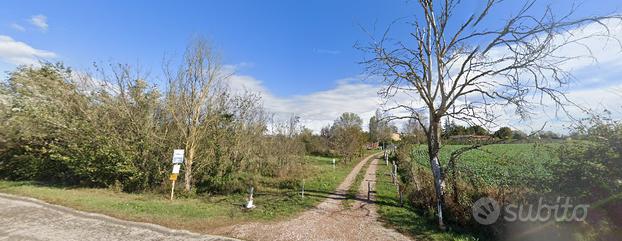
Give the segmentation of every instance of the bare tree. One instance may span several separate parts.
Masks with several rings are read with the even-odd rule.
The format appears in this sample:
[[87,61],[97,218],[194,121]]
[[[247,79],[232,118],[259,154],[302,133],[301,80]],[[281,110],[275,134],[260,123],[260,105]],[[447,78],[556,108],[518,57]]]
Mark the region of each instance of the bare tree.
[[375,142],[381,142],[381,145],[385,146],[384,145],[391,140],[391,135],[395,132],[395,126],[391,125],[389,121],[385,120],[383,116],[383,112],[379,109],[377,109],[375,115],[370,118],[369,127],[369,131],[370,139]]
[[[409,23],[412,28],[409,39],[402,41],[389,38],[390,27],[379,40],[374,38],[370,45],[358,47],[372,56],[363,61],[370,75],[383,76],[385,87],[381,93],[388,100],[399,94],[405,94],[421,105],[397,103],[386,110],[395,113],[418,113],[425,110],[429,119],[426,123],[420,115],[392,115],[390,119],[415,119],[426,132],[429,158],[434,180],[439,227],[443,230],[444,177],[439,158],[441,146],[441,119],[446,116],[469,123],[487,124],[495,120],[500,107],[512,106],[521,118],[526,118],[533,113],[533,108],[550,100],[559,110],[566,111],[568,105],[573,105],[563,91],[563,86],[567,85],[571,76],[561,67],[578,56],[563,56],[561,49],[581,47],[591,54],[589,47],[581,42],[585,39],[598,36],[619,41],[608,34],[607,21],[621,19],[620,15],[597,16],[580,18],[574,17],[578,7],[574,6],[565,15],[557,15],[548,5],[543,8],[536,7],[535,0],[528,1],[501,24],[489,16],[503,0],[488,0],[482,10],[474,13],[463,22],[457,22],[454,13],[464,3],[456,0],[433,1],[429,0],[418,0],[418,15]],[[602,33],[583,35],[572,34],[574,29],[589,26],[602,27]]]
[[184,175],[184,188],[187,192],[191,189],[193,175],[192,170],[201,138],[209,129],[214,123],[215,119],[214,110],[218,100],[224,92],[223,81],[229,76],[222,70],[222,66],[217,55],[204,39],[197,39],[186,49],[181,66],[176,71],[172,71],[169,67],[165,65],[165,72],[168,82],[167,103],[167,109],[171,115],[173,125],[178,131],[185,150]]

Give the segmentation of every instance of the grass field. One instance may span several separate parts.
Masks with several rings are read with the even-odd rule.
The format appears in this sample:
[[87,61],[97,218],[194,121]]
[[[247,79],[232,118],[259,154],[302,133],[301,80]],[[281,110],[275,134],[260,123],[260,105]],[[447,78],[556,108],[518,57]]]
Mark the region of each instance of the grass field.
[[440,232],[434,224],[430,222],[430,218],[422,216],[409,206],[405,200],[404,205],[400,207],[399,198],[395,185],[391,183],[390,170],[390,166],[382,165],[378,165],[376,189],[376,202],[378,206],[378,212],[381,218],[388,226],[412,237],[416,240],[477,240],[476,238],[467,234],[462,234],[454,232]]
[[177,198],[172,201],[168,200],[168,194],[162,193],[149,193],[133,194],[118,192],[108,189],[53,187],[29,182],[18,182],[0,181],[0,192],[32,197],[51,203],[75,208],[79,210],[104,214],[128,220],[149,222],[163,225],[168,227],[186,229],[199,232],[206,232],[217,227],[230,224],[256,220],[274,220],[289,217],[317,204],[336,188],[350,171],[357,161],[350,162],[346,165],[338,162],[337,166],[333,169],[332,158],[314,157],[307,157],[307,177],[305,181],[305,198],[301,197],[299,190],[285,189],[257,189],[254,198],[256,209],[246,210],[242,207],[246,200],[246,194],[236,194],[224,196],[199,196],[191,198]]

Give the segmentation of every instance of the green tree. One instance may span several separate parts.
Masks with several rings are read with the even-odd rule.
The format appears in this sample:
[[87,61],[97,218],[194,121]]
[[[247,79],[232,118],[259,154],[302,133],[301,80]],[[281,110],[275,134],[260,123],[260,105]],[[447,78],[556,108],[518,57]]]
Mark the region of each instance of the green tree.
[[466,128],[466,134],[475,135],[489,135],[489,134],[488,130],[487,130],[481,126],[477,125],[472,125],[474,126],[468,126],[470,127]]
[[513,136],[511,128],[507,127],[502,127],[494,133],[494,136],[501,139],[509,139]]
[[[168,90],[166,96],[166,108],[172,120],[172,126],[176,128],[181,145],[176,146],[185,150],[184,170],[184,190],[189,191],[193,184],[193,167],[200,164],[196,162],[202,138],[205,138],[214,126],[219,116],[214,114],[218,112],[217,108],[226,96],[221,86],[227,76],[223,70],[218,56],[204,39],[197,39],[188,46],[185,53],[180,67],[176,70],[167,70]],[[200,162],[207,159],[199,158]]]
[[350,161],[361,153],[364,143],[364,138],[362,130],[362,121],[360,117],[353,113],[348,113],[346,112],[341,115],[333,124],[330,129],[330,134],[331,144],[339,155],[344,157],[344,162]]

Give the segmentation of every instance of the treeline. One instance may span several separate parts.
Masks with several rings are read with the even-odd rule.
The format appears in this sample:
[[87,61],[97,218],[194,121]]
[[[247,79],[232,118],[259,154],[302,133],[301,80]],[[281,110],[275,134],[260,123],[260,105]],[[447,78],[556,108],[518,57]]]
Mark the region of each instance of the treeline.
[[[518,130],[514,130],[509,127],[501,127],[493,132],[490,131],[483,127],[478,125],[474,125],[466,127],[455,123],[455,122],[446,121],[443,127],[442,137],[445,139],[450,139],[456,136],[466,136],[470,135],[477,136],[489,136],[493,138],[502,139],[524,140],[530,138],[545,139],[549,140],[562,139],[567,137],[559,134],[552,131],[540,131],[536,133],[529,135],[522,131]],[[573,131],[568,137],[577,137],[580,135]]]
[[[43,63],[39,66],[22,66],[7,74],[8,78],[0,83],[0,166],[0,179],[27,180],[54,184],[96,187],[111,187],[130,192],[150,190],[165,190],[172,167],[171,158],[174,149],[185,149],[185,160],[181,168],[180,181],[185,191],[201,193],[227,193],[244,191],[251,185],[280,187],[279,181],[293,183],[302,176],[305,155],[339,156],[345,164],[362,155],[367,142],[378,139],[363,131],[361,118],[353,113],[344,113],[330,125],[324,127],[319,135],[299,125],[299,117],[293,116],[287,120],[279,120],[263,108],[260,94],[233,91],[227,82],[231,73],[224,69],[217,54],[205,41],[199,39],[189,45],[179,63],[165,62],[162,77],[156,80],[133,66],[118,64],[103,66],[94,65],[95,75],[74,71],[60,63]],[[163,83],[160,88],[155,83]]]
[[[285,177],[295,174],[304,157],[305,147],[289,124],[276,121],[262,108],[260,96],[252,93],[235,93],[227,85],[229,73],[222,69],[218,56],[205,41],[197,40],[190,45],[178,64],[167,63],[162,80],[154,80],[128,65],[96,66],[97,78],[76,72],[61,64],[44,63],[39,66],[22,66],[9,73],[7,78],[0,86],[0,178],[15,180],[32,180],[50,183],[96,187],[117,187],[126,191],[140,191],[167,186],[168,175],[171,171],[171,157],[173,149],[184,149],[186,153],[181,180],[186,191],[221,193],[241,191],[264,177]],[[164,88],[157,88],[153,83],[165,83]]]

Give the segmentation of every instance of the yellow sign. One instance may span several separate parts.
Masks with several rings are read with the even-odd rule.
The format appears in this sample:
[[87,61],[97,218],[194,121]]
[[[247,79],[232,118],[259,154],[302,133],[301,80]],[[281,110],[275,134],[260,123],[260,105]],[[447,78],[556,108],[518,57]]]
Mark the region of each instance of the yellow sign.
[[177,178],[178,174],[171,174],[169,180],[173,181],[177,180]]

